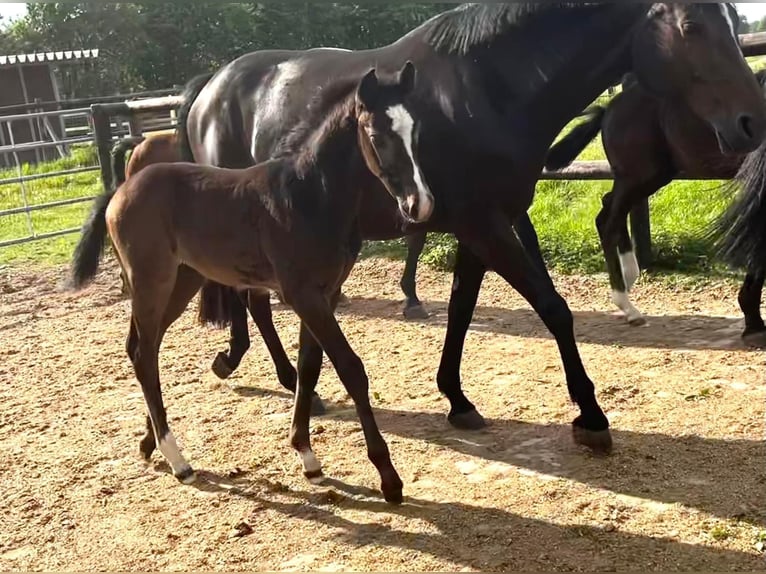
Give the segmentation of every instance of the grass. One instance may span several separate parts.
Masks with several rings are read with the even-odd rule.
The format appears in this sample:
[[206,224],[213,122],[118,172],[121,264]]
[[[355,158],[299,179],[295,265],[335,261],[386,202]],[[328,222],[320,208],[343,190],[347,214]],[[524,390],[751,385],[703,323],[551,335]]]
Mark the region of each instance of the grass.
[[[591,273],[604,271],[603,257],[595,227],[595,218],[601,205],[601,197],[610,190],[611,182],[568,181],[564,182],[541,181],[538,185],[536,197],[530,213],[539,235],[544,254],[551,268],[564,273]],[[650,199],[651,220],[655,271],[720,276],[727,273],[723,268],[712,263],[709,247],[699,239],[700,232],[726,207],[727,195],[721,188],[720,181],[679,181],[670,185]],[[38,204],[68,198],[97,195],[101,189],[98,171],[40,180],[27,184],[29,203]],[[0,265],[29,263],[57,264],[69,261],[79,234],[72,235],[0,249]],[[34,212],[31,216],[36,233],[42,233],[81,226],[87,214],[89,202],[72,206]],[[455,242],[451,236],[430,234],[422,260],[424,264],[448,270],[454,262]],[[71,157],[32,168],[25,166],[24,173],[41,173],[97,164],[94,147],[83,146],[73,151]],[[0,218],[0,241],[29,235],[26,214]],[[366,244],[362,255],[403,258],[407,251],[402,240]],[[21,196],[19,184],[0,186],[0,210],[21,205]],[[598,137],[580,156],[581,161],[605,159],[601,141]],[[15,176],[15,171],[0,172],[0,179]]]
[[[97,195],[101,190],[99,171],[41,179],[25,183],[28,204],[37,205],[60,200]],[[55,239],[36,241],[15,246],[0,248],[0,264],[36,262],[54,264],[63,263],[69,259],[78,237],[77,233]],[[84,203],[32,212],[30,216],[34,232],[40,234],[81,226],[90,207],[89,201]],[[98,165],[94,146],[84,145],[73,149],[71,155],[59,160],[32,166],[25,164],[22,169],[24,176]],[[26,213],[0,217],[0,242],[30,236],[29,221]],[[23,206],[21,185],[17,184],[0,185],[0,210]],[[18,172],[14,169],[0,171],[0,179],[17,178]]]

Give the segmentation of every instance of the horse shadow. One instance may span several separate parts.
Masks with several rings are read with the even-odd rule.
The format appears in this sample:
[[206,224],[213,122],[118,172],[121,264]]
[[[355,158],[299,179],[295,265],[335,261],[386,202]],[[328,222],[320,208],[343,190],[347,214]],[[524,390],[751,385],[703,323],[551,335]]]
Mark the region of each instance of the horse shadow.
[[[458,501],[442,502],[407,496],[402,506],[385,504],[377,491],[328,478],[322,486],[296,490],[255,472],[231,478],[202,470],[192,487],[201,491],[241,498],[253,504],[254,509],[247,521],[255,533],[269,524],[259,525],[262,510],[270,510],[294,520],[305,521],[331,528],[333,540],[347,544],[357,550],[369,547],[415,552],[467,568],[484,571],[531,570],[616,570],[628,560],[632,567],[663,568],[693,570],[750,570],[762,567],[761,560],[754,554],[680,542],[674,539],[645,536],[587,525],[561,525],[531,518],[501,509],[471,505]],[[404,518],[408,524],[420,522],[431,527],[399,529],[397,520],[385,519],[361,523],[348,518],[339,509],[374,513],[382,517]]]
[[[686,315],[646,316],[647,325],[640,327],[629,326],[622,317],[612,313],[592,311],[574,311],[576,339],[581,343],[641,348],[699,350],[726,350],[749,349],[742,341],[740,337],[744,324],[741,318]],[[527,308],[511,309],[478,305],[470,327],[473,331],[529,338],[552,339],[551,335],[535,312]],[[405,320],[402,315],[400,302],[388,299],[354,298],[350,305],[337,311],[338,316],[351,316],[384,320]],[[430,301],[426,305],[431,317],[423,320],[406,320],[434,327],[446,328],[448,303],[443,301]]]
[[[615,444],[614,452],[608,457],[595,456],[573,444],[570,425],[533,423],[502,419],[487,419],[488,427],[480,432],[459,431],[449,426],[443,414],[434,412],[407,411],[375,406],[376,419],[385,434],[421,441],[482,461],[477,472],[514,472],[519,468],[546,476],[572,480],[631,498],[631,505],[641,499],[650,505],[679,504],[727,519],[734,518],[760,528],[766,526],[766,473],[762,463],[766,458],[766,442],[740,439],[725,440],[694,435],[672,436],[659,432],[647,433],[611,428]],[[356,412],[349,403],[332,402],[326,399],[327,414],[313,420],[335,420],[354,424],[361,433]],[[243,397],[277,396],[292,401],[290,393],[237,386],[233,391]]]

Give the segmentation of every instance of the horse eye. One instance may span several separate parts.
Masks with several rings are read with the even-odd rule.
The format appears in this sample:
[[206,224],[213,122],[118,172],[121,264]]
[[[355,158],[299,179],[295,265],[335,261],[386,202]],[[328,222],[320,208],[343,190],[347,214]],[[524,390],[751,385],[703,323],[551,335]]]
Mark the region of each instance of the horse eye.
[[693,35],[699,33],[701,30],[701,26],[697,22],[691,21],[686,21],[682,24],[681,28],[684,35]]

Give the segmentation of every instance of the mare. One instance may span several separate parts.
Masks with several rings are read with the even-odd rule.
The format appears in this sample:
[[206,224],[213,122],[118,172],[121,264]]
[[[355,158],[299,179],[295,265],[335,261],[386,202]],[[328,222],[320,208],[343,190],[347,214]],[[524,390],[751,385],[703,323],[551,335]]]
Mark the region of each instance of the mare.
[[[126,349],[144,394],[148,410],[146,433],[139,446],[146,460],[158,447],[181,482],[192,482],[196,475],[180,451],[168,424],[160,388],[158,353],[165,332],[182,313],[207,278],[236,289],[278,290],[301,319],[299,361],[302,371],[298,381],[290,437],[291,444],[300,456],[307,479],[322,478],[321,467],[310,446],[309,425],[311,396],[321,367],[323,348],[355,404],[367,444],[369,457],[381,475],[381,488],[387,502],[402,502],[402,482],[391,462],[389,450],[376,424],[369,400],[367,376],[361,360],[350,347],[333,314],[340,290],[362,248],[357,215],[360,190],[356,184],[363,172],[378,179],[403,208],[400,216],[424,222],[431,210],[412,209],[431,194],[424,186],[412,147],[420,128],[416,115],[411,114],[407,99],[415,84],[415,68],[409,61],[396,76],[379,79],[374,68],[361,79],[337,84],[312,105],[309,114],[272,160],[239,171],[184,163],[150,165],[127,181],[115,192],[107,192],[110,198],[102,215],[131,291],[132,313]],[[105,238],[101,237],[78,252],[88,256],[73,262],[77,288],[93,277],[75,271],[97,267]]]
[[[427,224],[402,223],[396,208],[373,177],[358,181],[363,201],[377,206],[360,208],[360,228],[364,239],[388,239],[425,231],[452,232],[459,241],[449,308],[447,329],[436,385],[450,402],[449,422],[459,428],[478,429],[486,422],[462,391],[460,369],[464,341],[486,270],[496,271],[528,301],[555,338],[560,351],[569,392],[580,412],[573,422],[574,440],[599,451],[612,448],[608,421],[597,401],[594,385],[585,370],[574,338],[572,313],[546,274],[535,231],[526,215],[550,147],[561,130],[602,93],[632,70],[641,86],[657,96],[683,101],[711,126],[728,149],[742,153],[756,148],[765,136],[766,116],[760,89],[739,48],[734,22],[739,19],[733,4],[642,3],[528,3],[463,5],[433,18],[390,45],[365,52],[322,48],[303,51],[268,50],[247,54],[224,66],[199,92],[179,126],[197,163],[240,168],[272,157],[281,140],[301,122],[308,101],[348,75],[360,75],[372,64],[392,69],[411,59],[422,73],[411,100],[424,125],[421,136],[414,144],[424,172],[420,184],[430,186],[436,201],[423,194],[410,206],[413,214],[433,213]],[[204,289],[227,293],[211,282]]]
[[[734,153],[724,137],[712,129],[709,123],[684,101],[671,98],[658,98],[634,81],[629,81],[622,92],[613,98],[606,107],[594,106],[589,111],[589,118],[576,127],[550,150],[546,165],[548,170],[559,170],[570,164],[600,132],[606,154],[614,175],[612,190],[604,196],[596,224],[605,257],[614,303],[620,308],[631,325],[643,325],[646,321],[640,311],[631,303],[628,294],[640,274],[639,267],[627,226],[627,216],[638,203],[654,194],[681,174],[688,178],[709,179],[732,179],[745,158],[745,153]],[[763,277],[751,276],[744,284],[740,294],[740,301],[748,326],[744,334],[749,339],[764,339],[766,331],[758,313]],[[766,72],[759,72],[756,76],[760,85],[766,80]]]

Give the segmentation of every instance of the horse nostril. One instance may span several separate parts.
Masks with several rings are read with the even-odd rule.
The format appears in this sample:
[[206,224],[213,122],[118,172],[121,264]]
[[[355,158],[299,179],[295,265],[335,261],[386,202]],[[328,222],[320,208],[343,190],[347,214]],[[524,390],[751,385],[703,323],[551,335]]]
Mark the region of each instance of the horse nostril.
[[753,139],[754,137],[753,127],[752,126],[753,120],[752,116],[745,114],[741,114],[738,119],[738,125],[742,133],[749,139]]

